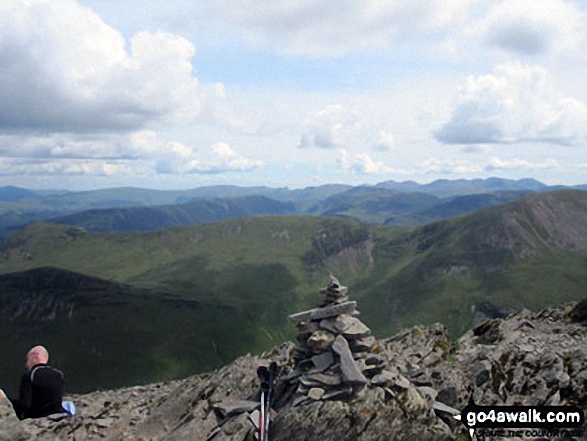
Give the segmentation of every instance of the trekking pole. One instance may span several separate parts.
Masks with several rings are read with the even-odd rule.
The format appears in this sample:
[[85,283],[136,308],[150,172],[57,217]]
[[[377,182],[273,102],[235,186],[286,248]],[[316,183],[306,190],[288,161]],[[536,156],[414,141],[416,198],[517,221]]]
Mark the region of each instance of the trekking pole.
[[267,441],[266,430],[266,423],[265,425],[266,418],[265,414],[267,409],[266,402],[268,387],[269,373],[267,367],[263,366],[259,366],[257,370],[257,374],[260,380],[260,388],[261,392],[260,399],[259,427],[259,441]]
[[269,426],[270,418],[271,398],[277,365],[275,362],[271,362],[268,368],[264,366],[260,366],[257,371],[261,384],[261,393],[259,421],[259,441],[269,441]]
[[265,433],[268,441],[269,426],[270,418],[271,398],[273,390],[274,379],[277,366],[276,362],[271,362],[268,369],[268,385],[266,405],[265,420]]

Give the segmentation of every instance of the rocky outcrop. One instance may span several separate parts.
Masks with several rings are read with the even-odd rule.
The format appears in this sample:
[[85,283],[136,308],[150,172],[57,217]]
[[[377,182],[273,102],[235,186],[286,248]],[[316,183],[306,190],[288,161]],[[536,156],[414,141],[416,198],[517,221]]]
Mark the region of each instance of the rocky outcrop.
[[[363,365],[352,357],[367,380],[363,386],[346,394],[335,397],[326,394],[347,387],[340,372],[340,385],[320,387],[325,393],[297,394],[301,382],[290,382],[299,368],[299,351],[293,343],[286,343],[258,357],[245,356],[217,371],[177,381],[71,397],[79,409],[76,416],[58,421],[43,419],[20,422],[11,414],[7,402],[0,403],[0,440],[60,439],[153,440],[226,440],[245,441],[254,439],[259,385],[257,367],[275,361],[279,364],[270,432],[272,440],[413,440],[469,439],[462,425],[438,409],[445,405],[458,409],[466,405],[472,393],[477,404],[567,404],[587,408],[587,326],[570,318],[571,306],[534,311],[524,310],[506,318],[488,320],[452,343],[443,325],[417,326],[377,342],[377,356],[382,370],[374,375],[366,375]],[[328,365],[331,357],[342,365],[339,352],[333,348],[331,355],[314,354],[324,358],[312,367]],[[312,374],[304,372],[298,379]],[[338,334],[331,343],[331,349],[335,344]]]

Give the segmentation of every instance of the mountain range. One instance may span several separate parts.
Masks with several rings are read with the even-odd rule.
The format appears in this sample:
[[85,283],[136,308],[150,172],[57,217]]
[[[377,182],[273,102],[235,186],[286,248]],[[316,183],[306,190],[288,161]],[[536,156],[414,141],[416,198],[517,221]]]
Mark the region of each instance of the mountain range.
[[[560,186],[549,186],[532,179],[509,180],[497,178],[466,180],[439,180],[426,184],[388,181],[372,186],[325,185],[292,190],[285,188],[222,186],[204,187],[187,190],[154,190],[135,188],[117,188],[78,192],[54,190],[39,191],[12,187],[0,187],[0,239],[33,220],[41,220],[78,226],[96,232],[117,231],[149,231],[175,226],[194,225],[243,217],[283,214],[329,216],[349,219],[374,224],[413,226],[447,218],[517,199],[530,193],[549,191],[564,188]],[[572,188],[587,189],[585,185]]]
[[[470,328],[475,319],[503,316],[522,307],[535,308],[582,298],[587,290],[587,193],[578,189],[533,193],[521,198],[452,218],[414,227],[383,226],[334,217],[277,215],[250,217],[142,232],[96,232],[70,225],[34,222],[9,237],[0,249],[0,326],[3,353],[20,354],[23,348],[44,341],[69,375],[71,391],[83,391],[178,378],[217,367],[247,352],[258,353],[294,336],[294,330],[284,317],[293,312],[313,307],[329,273],[335,274],[350,290],[351,297],[361,302],[362,320],[380,337],[387,336],[403,327],[423,323],[444,322],[455,338]],[[1,357],[0,368],[17,385],[21,357]],[[293,201],[283,201],[274,209],[287,211]],[[425,204],[430,195],[424,195],[417,204]],[[262,206],[267,197],[255,196]],[[363,189],[345,189],[355,195]],[[233,205],[243,211],[251,205]],[[378,188],[375,192],[395,191]]]

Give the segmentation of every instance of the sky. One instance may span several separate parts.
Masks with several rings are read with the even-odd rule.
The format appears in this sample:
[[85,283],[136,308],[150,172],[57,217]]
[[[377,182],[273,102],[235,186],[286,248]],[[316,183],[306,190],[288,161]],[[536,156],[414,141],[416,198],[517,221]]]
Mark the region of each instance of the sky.
[[585,0],[294,0],[1,0],[0,5],[0,185],[79,190],[124,186],[167,189],[182,189],[222,184],[300,188],[330,183],[356,185],[408,180],[424,183],[438,179],[507,178],[533,178],[549,184],[587,184],[587,6]]

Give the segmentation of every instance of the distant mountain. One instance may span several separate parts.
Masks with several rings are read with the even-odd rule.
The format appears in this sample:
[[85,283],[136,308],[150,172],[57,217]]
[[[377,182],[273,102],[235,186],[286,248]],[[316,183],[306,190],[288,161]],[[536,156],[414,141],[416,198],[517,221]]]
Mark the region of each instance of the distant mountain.
[[[445,218],[496,203],[501,199],[508,200],[504,195],[522,195],[528,192],[540,192],[572,187],[548,186],[532,179],[511,180],[496,178],[466,180],[439,180],[426,184],[421,184],[411,181],[400,182],[388,181],[372,186],[353,187],[348,185],[329,184],[301,189],[273,188],[263,186],[247,187],[228,185],[202,187],[186,190],[156,190],[128,187],[76,192],[60,190],[31,190],[15,187],[0,187],[0,242],[11,231],[22,227],[32,220],[46,220],[59,217],[60,222],[70,222],[75,225],[91,225],[98,231],[142,231],[174,225],[189,225],[203,221],[186,219],[185,214],[177,214],[168,206],[186,204],[194,199],[220,200],[259,196],[295,205],[295,209],[286,212],[298,215],[324,215],[351,219],[377,224],[416,225]],[[209,221],[233,218],[229,213],[225,215],[213,208]],[[480,195],[478,201],[471,197],[467,201],[451,202],[455,198],[469,195]],[[243,215],[252,216],[265,213],[245,209]],[[154,207],[155,211],[139,210],[138,207]],[[102,213],[97,210],[115,208],[123,211],[111,210]],[[587,189],[587,186],[575,186],[579,189]],[[84,212],[78,216],[69,217]]]
[[185,226],[237,218],[280,214],[324,216],[342,218],[374,224],[413,226],[449,218],[483,208],[507,202],[524,196],[531,191],[499,191],[488,194],[476,194],[451,198],[441,198],[425,193],[414,192],[408,193],[371,186],[360,186],[351,188],[320,200],[304,199],[330,193],[325,189],[308,189],[289,195],[290,202],[283,202],[263,196],[246,196],[231,198],[196,199],[184,204],[97,209],[54,218],[43,217],[46,221],[77,226],[96,232],[119,231],[148,231],[175,226]]
[[549,189],[548,186],[534,179],[527,179],[513,180],[498,178],[488,178],[486,179],[476,179],[468,180],[464,179],[452,180],[437,180],[427,184],[418,184],[410,181],[404,182],[387,181],[377,184],[378,187],[393,189],[408,192],[414,191],[428,193],[440,197],[449,197],[482,193],[490,193],[498,191],[545,191]]
[[26,198],[33,197],[37,194],[30,190],[25,189],[12,186],[5,186],[0,188],[0,202],[16,202]]
[[[66,223],[68,216],[87,211],[92,211],[73,218],[77,222],[111,225],[114,230],[119,230],[117,216],[128,214],[112,210],[102,213],[93,210],[117,208],[122,209],[132,208],[135,213],[137,207],[157,207],[156,212],[141,211],[146,218],[154,217],[152,229],[173,225],[187,225],[200,222],[184,221],[176,224],[170,223],[173,213],[166,215],[169,207],[159,207],[187,203],[194,199],[232,199],[253,196],[261,196],[285,203],[295,203],[300,211],[319,200],[351,188],[344,185],[326,185],[296,190],[284,188],[254,187],[242,187],[225,185],[195,188],[190,190],[156,190],[136,188],[117,188],[75,192],[59,191],[55,190],[35,191],[14,187],[0,187],[0,240],[9,231],[23,226],[33,220],[46,220],[52,218],[63,218]],[[143,220],[137,224],[137,231],[149,229],[149,220]],[[124,225],[123,230],[132,229],[129,220],[137,218],[131,215]],[[227,219],[235,216],[222,217],[219,213],[216,217],[211,216],[212,220]],[[94,222],[89,219],[92,215],[101,219]],[[262,211],[249,215],[271,214]],[[111,215],[115,219],[105,220]],[[186,218],[180,214],[179,218]]]
[[59,217],[50,220],[51,222],[82,227],[88,230],[98,232],[119,231],[150,231],[170,227],[195,225],[207,222],[214,222],[242,217],[251,217],[265,215],[282,215],[294,213],[296,209],[292,203],[281,202],[262,196],[246,196],[242,197],[218,199],[196,199],[183,204],[143,207],[138,207],[99,209],[85,211],[67,216]]
[[[82,370],[89,359],[96,369],[107,369],[111,360],[107,355],[115,338],[124,337],[120,357],[127,342],[134,342],[144,353],[135,355],[149,366],[157,360],[157,376],[161,379],[183,374],[197,362],[207,366],[249,351],[262,351],[289,337],[294,330],[286,320],[287,314],[314,306],[318,301],[316,294],[332,271],[361,303],[362,319],[377,335],[386,336],[408,325],[443,321],[455,337],[468,329],[476,316],[524,307],[537,308],[582,298],[587,289],[587,192],[567,190],[532,194],[518,200],[416,228],[378,227],[335,218],[313,217],[278,217],[247,218],[143,233],[91,233],[76,227],[35,222],[9,239],[0,249],[0,274],[7,278],[0,287],[0,351],[25,347],[32,341],[72,342],[61,350],[71,352]],[[69,294],[68,272],[91,278],[75,300],[73,316],[83,306],[82,322],[69,322],[67,301],[62,305],[55,299],[69,299]],[[144,371],[112,373],[119,385],[152,381],[153,376]],[[146,313],[134,301],[118,299],[152,296]],[[50,266],[66,273],[55,277],[34,271]],[[147,334],[152,327],[170,338],[166,343]],[[97,302],[96,297],[110,289],[122,292]],[[163,306],[170,298],[183,308],[174,312]],[[29,314],[15,316],[20,303],[28,307]],[[98,329],[111,337],[91,337]],[[75,276],[71,276],[71,285],[80,286]],[[183,345],[194,345],[187,353]],[[13,282],[14,272],[22,274]],[[185,356],[198,351],[198,357]],[[176,336],[183,331],[185,339]]]
[[381,224],[391,216],[397,216],[420,211],[431,207],[441,202],[437,197],[422,193],[403,193],[393,190],[363,186],[353,188],[320,201],[309,207],[306,213],[311,214],[340,217],[377,224]]
[[436,204],[425,209],[412,211],[387,218],[383,223],[386,225],[419,225],[449,218],[485,208],[506,203],[510,201],[518,199],[532,192],[526,189],[525,191],[499,191],[494,193],[459,196],[452,198],[442,199]]

